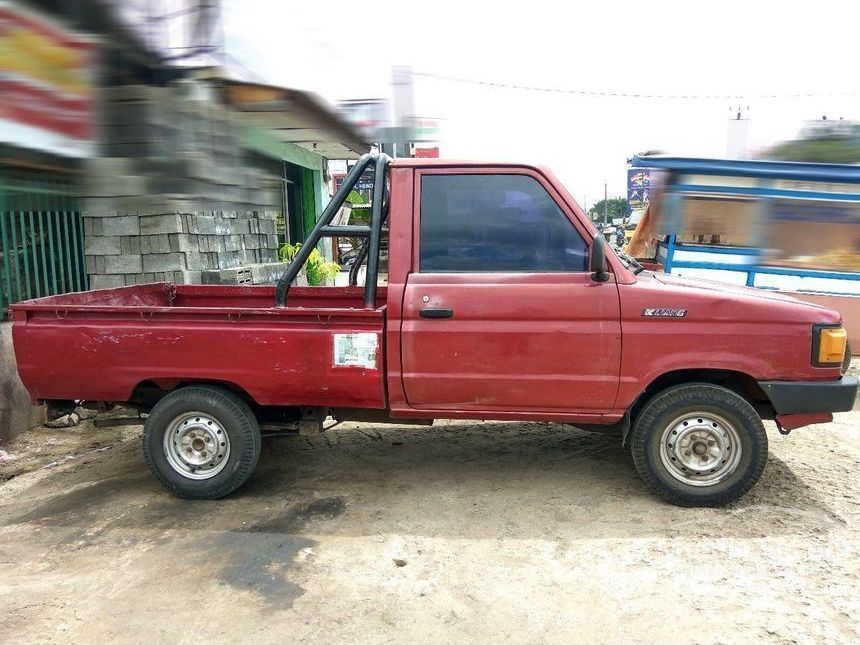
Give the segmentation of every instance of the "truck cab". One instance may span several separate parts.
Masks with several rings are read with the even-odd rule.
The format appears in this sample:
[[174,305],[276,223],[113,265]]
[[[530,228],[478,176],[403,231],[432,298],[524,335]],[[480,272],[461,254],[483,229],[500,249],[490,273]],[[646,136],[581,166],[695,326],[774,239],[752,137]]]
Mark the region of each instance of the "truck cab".
[[[673,504],[714,506],[739,498],[757,482],[767,461],[767,437],[761,419],[774,419],[783,432],[832,419],[832,413],[853,408],[858,379],[843,374],[847,342],[838,312],[781,295],[645,272],[631,258],[612,252],[565,188],[547,169],[519,164],[490,164],[368,155],[353,168],[276,288],[154,285],[39,299],[14,305],[14,340],[21,378],[36,400],[81,399],[131,403],[148,413],[144,434],[145,456],[155,475],[171,490],[184,497],[222,497],[241,485],[252,472],[260,449],[260,424],[308,432],[319,431],[325,419],[425,424],[439,418],[562,422],[617,434],[647,486]],[[323,235],[365,238],[347,287],[293,288],[296,274]],[[349,190],[366,171],[374,172],[373,214],[368,227],[331,225]],[[387,285],[380,286],[380,248],[387,235]],[[366,284],[357,284],[358,268],[366,263]]]

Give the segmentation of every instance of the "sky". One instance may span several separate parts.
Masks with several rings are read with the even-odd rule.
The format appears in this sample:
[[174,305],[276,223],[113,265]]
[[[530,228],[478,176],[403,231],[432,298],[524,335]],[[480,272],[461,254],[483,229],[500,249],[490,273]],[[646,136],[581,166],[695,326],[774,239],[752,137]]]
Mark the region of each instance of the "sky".
[[860,120],[860,76],[857,69],[860,2],[746,0],[633,2],[614,0],[587,3],[537,0],[526,2],[394,2],[382,1],[297,3],[274,0],[223,0],[223,26],[228,56],[267,82],[317,92],[331,103],[343,99],[391,97],[391,66],[408,65],[414,72],[508,84],[579,91],[672,96],[727,95],[740,98],[695,99],[597,96],[491,87],[418,76],[415,85],[416,113],[441,120],[440,145],[442,157],[536,163],[549,166],[581,204],[591,205],[603,196],[605,182],[610,196],[624,195],[627,158],[646,149],[687,156],[726,157],[728,118],[737,107],[749,108],[748,149],[754,152],[795,136],[805,121],[823,118]]

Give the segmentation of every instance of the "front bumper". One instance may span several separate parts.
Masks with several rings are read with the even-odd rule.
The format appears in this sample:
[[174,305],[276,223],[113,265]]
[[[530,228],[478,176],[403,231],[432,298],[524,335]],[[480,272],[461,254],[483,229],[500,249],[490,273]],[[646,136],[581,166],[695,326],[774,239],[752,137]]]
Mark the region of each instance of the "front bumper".
[[777,415],[787,415],[807,413],[828,413],[849,411],[853,409],[860,382],[856,376],[844,376],[840,379],[833,381],[759,381],[760,386],[768,397]]

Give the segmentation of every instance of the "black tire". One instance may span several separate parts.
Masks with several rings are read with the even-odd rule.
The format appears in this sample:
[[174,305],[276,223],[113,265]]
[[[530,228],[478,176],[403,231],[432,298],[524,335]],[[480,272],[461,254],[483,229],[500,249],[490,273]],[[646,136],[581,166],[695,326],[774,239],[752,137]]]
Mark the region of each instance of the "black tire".
[[[766,464],[768,451],[767,435],[760,418],[751,405],[742,397],[728,389],[712,384],[694,383],[671,387],[654,396],[641,411],[632,430],[631,453],[638,473],[649,488],[670,503],[681,506],[720,506],[737,499],[750,490],[760,478]],[[694,468],[714,467],[712,471],[687,470],[687,466]],[[735,445],[741,446],[738,458]],[[673,442],[679,436],[686,439]]]
[[[261,450],[261,436],[258,422],[248,405],[233,392],[214,386],[188,386],[171,392],[158,402],[149,415],[144,425],[143,446],[146,463],[157,479],[178,497],[200,499],[219,499],[232,493],[248,479],[257,464]],[[207,441],[214,439],[227,448],[221,463],[211,469],[207,463],[195,471],[193,466],[180,461],[178,466],[171,465],[171,459],[176,463],[182,456],[172,456],[165,435],[171,427],[178,427],[185,431],[181,424],[184,417],[190,417],[183,423],[194,422],[193,418],[198,412],[197,422],[208,423],[218,430],[206,430],[201,423],[200,437],[205,435]],[[216,447],[209,456],[215,459]],[[207,478],[194,480],[194,476]],[[220,441],[225,433],[227,438]],[[208,453],[202,452],[204,459]],[[201,442],[204,450],[207,446]]]

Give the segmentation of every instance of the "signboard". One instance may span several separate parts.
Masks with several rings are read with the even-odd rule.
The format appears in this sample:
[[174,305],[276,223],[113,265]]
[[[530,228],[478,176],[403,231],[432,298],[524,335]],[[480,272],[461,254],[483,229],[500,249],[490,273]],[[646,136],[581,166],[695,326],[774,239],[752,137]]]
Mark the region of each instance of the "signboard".
[[439,140],[440,124],[438,119],[426,117],[416,117],[413,124],[414,132],[411,140],[418,142],[435,142]]
[[[368,198],[372,191],[374,183],[374,169],[372,166],[360,176],[353,189],[354,190],[360,193],[367,193]],[[341,186],[346,178],[346,174],[333,175],[334,190],[337,191]]]
[[94,154],[96,134],[95,83],[97,49],[94,41],[64,28],[52,20],[20,5],[0,0],[0,142],[70,157],[86,157]]
[[650,169],[644,168],[628,168],[627,175],[627,197],[629,205],[632,208],[646,205],[649,201],[651,188],[651,182]]
[[439,158],[439,146],[433,147],[416,147],[414,151],[414,156],[417,158]]

